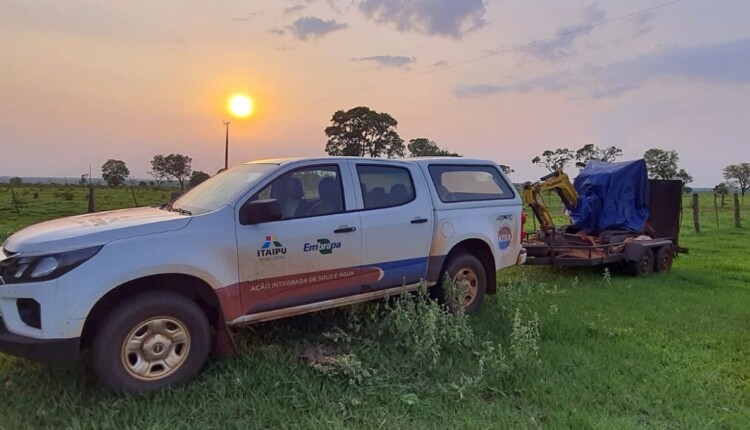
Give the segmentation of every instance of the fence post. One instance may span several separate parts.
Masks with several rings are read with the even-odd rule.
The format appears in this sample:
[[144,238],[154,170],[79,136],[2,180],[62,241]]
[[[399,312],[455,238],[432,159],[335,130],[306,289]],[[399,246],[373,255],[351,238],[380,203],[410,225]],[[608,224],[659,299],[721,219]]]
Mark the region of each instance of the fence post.
[[697,193],[694,193],[692,197],[692,204],[694,224],[695,231],[696,233],[700,233],[699,210],[699,197]]
[[739,195],[736,191],[734,194],[734,209],[735,227],[740,228],[741,228],[740,211],[740,204]]
[[96,212],[95,205],[95,198],[94,187],[90,183],[88,193],[89,191],[88,198],[88,213],[92,213]]
[[716,227],[719,228],[719,209],[716,197],[716,194],[714,194],[714,204],[716,223]]

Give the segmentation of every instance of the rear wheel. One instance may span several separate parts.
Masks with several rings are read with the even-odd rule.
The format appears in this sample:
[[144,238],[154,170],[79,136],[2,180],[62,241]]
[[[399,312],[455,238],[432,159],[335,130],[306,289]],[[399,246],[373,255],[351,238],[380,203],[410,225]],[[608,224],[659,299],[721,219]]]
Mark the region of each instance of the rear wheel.
[[[481,305],[486,291],[486,272],[480,260],[472,254],[463,253],[450,257],[444,268],[440,283],[436,286],[438,299],[452,310],[462,309],[465,313],[470,314],[476,312]],[[446,283],[446,276],[450,283]]]
[[190,380],[197,375],[206,359],[211,342],[209,323],[203,311],[195,302],[177,293],[157,291],[137,295],[121,303],[102,324],[95,337],[93,344],[93,368],[100,381],[113,391],[129,393],[150,392],[181,384]]
[[641,247],[641,251],[640,256],[635,260],[627,261],[627,269],[630,274],[635,277],[646,276],[652,273],[654,266],[654,255],[652,249],[645,247]]
[[659,273],[666,273],[670,272],[673,262],[674,254],[671,246],[664,246],[657,251],[655,259],[655,263],[654,270]]

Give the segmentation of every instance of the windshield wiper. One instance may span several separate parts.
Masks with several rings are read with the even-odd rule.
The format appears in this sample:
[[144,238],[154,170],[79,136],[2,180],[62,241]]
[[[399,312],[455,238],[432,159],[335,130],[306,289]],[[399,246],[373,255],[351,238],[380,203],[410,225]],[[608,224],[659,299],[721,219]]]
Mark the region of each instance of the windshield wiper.
[[171,211],[179,213],[183,215],[192,215],[192,212],[182,208],[169,207],[168,210]]

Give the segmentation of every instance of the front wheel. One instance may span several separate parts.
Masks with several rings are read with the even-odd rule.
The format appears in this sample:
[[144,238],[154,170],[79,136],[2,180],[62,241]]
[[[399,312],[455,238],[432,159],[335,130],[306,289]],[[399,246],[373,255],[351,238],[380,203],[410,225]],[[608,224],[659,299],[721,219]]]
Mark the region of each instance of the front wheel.
[[472,254],[458,254],[449,258],[444,268],[440,283],[436,286],[438,299],[454,311],[459,309],[468,314],[476,312],[482,303],[486,290],[486,272],[480,260]]
[[121,303],[105,320],[94,338],[92,363],[94,371],[101,382],[113,391],[128,393],[150,392],[181,384],[190,380],[198,374],[208,354],[211,342],[209,324],[205,314],[197,304],[183,295],[171,292],[155,291],[137,295]]

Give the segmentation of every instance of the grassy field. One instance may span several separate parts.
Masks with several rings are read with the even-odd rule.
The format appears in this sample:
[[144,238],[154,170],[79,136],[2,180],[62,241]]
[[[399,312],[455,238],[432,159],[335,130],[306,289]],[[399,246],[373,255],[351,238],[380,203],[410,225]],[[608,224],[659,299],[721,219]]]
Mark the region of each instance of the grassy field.
[[[750,245],[748,228],[734,229],[729,207],[720,211],[720,227],[716,228],[711,195],[702,195],[703,234],[695,234],[686,209],[681,244],[691,251],[677,260],[671,274],[637,279],[598,270],[568,270],[522,267],[502,272],[499,293],[487,300],[479,314],[467,320],[439,314],[425,302],[405,300],[309,315],[236,331],[241,353],[234,358],[210,361],[203,375],[188,386],[146,397],[117,397],[102,392],[84,365],[48,366],[0,355],[0,428],[386,428],[747,428],[750,418],[750,337],[750,264],[746,256]],[[25,225],[45,219],[82,212],[86,209],[85,191],[76,187],[16,188],[28,203],[17,217],[7,190],[0,189],[0,239]],[[103,190],[97,196],[99,209],[133,206],[133,198],[129,190]],[[166,201],[168,191],[135,190],[139,205]],[[63,194],[68,189],[74,195],[70,201]]]

